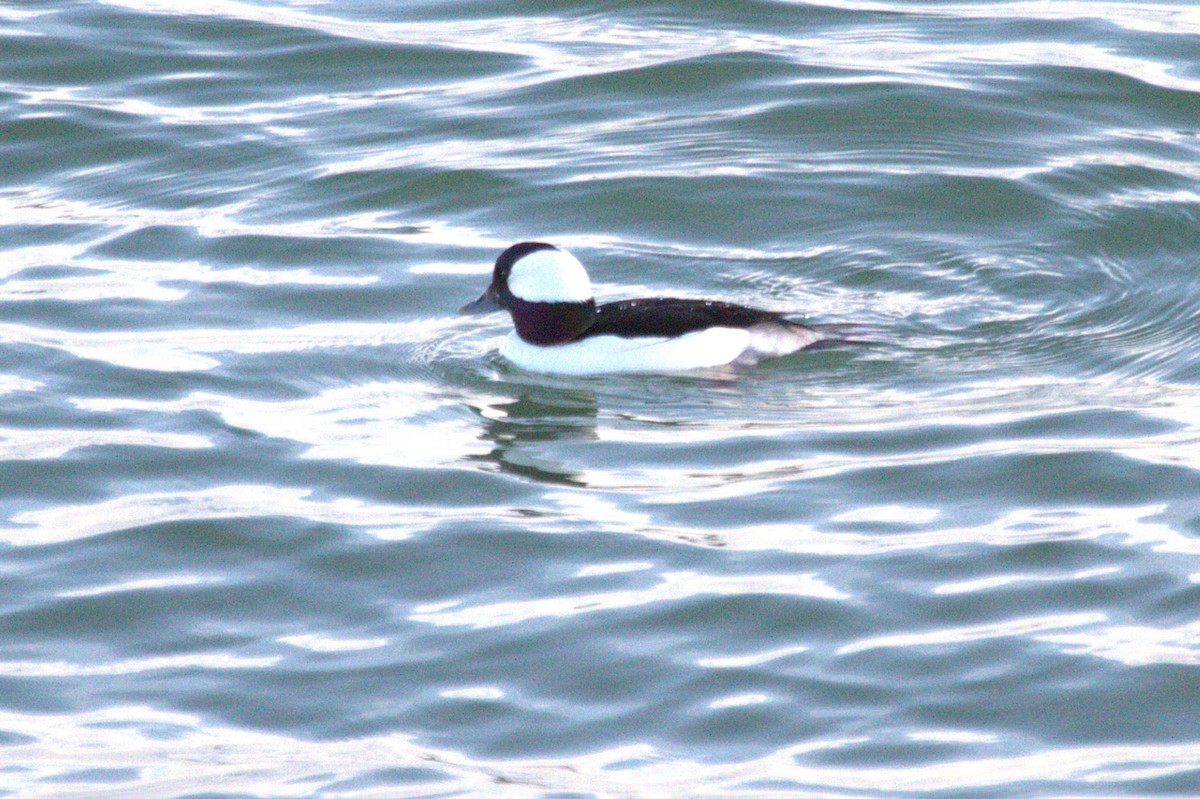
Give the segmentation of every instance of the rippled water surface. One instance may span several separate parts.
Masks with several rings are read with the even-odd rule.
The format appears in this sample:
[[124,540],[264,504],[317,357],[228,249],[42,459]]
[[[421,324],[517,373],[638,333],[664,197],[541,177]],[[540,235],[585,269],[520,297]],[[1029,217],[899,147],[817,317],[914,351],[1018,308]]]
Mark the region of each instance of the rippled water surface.
[[[1147,797],[1200,795],[1200,11],[1194,2],[903,2],[896,0],[613,2],[0,1],[0,795],[23,797]],[[868,344],[789,356],[735,372],[576,378],[525,375],[494,354],[509,320],[453,313],[481,291],[500,249],[534,237],[568,248],[589,266],[601,299],[659,293],[727,299],[857,326]]]

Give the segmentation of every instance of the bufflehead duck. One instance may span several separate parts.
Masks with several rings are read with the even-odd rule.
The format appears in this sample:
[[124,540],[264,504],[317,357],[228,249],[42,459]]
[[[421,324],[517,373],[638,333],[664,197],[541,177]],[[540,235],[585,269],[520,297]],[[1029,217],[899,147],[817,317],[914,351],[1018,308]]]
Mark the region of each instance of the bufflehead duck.
[[496,260],[491,283],[482,296],[460,309],[460,313],[474,314],[507,309],[516,328],[500,345],[500,353],[514,364],[529,371],[577,375],[623,372],[662,372],[714,367],[732,363],[754,363],[761,357],[791,354],[826,338],[819,331],[787,319],[785,314],[716,301],[660,297],[628,300],[596,305],[588,276],[582,264],[570,254],[544,242],[520,242],[504,250]]

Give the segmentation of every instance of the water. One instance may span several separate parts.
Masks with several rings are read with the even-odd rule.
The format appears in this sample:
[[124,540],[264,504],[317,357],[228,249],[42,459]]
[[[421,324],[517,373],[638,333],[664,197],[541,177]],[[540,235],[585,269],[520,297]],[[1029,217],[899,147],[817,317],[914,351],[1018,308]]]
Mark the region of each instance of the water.
[[[31,797],[1154,797],[1200,795],[1200,29],[1193,2],[606,2],[45,2],[0,2],[0,796]],[[869,330],[871,345],[790,356],[737,373],[556,379],[519,373],[493,353],[508,320],[453,314],[482,290],[497,252],[528,237],[553,240],[588,264],[602,299],[657,292],[752,303]]]

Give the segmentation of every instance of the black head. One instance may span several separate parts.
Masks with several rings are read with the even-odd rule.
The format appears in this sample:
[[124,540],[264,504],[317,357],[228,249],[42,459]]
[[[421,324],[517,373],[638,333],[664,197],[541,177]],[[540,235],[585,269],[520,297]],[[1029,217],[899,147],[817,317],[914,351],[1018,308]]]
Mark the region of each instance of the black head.
[[529,241],[512,245],[500,254],[495,263],[491,284],[480,298],[460,309],[460,313],[483,313],[495,310],[509,310],[518,335],[527,342],[542,345],[564,343],[577,337],[593,323],[596,308],[585,269],[572,256],[547,243]]
[[515,263],[527,254],[540,250],[556,250],[554,246],[543,242],[527,241],[511,245],[498,256],[494,266],[492,280],[485,292],[477,299],[460,308],[459,314],[479,314],[509,309],[513,296],[508,286],[508,278]]

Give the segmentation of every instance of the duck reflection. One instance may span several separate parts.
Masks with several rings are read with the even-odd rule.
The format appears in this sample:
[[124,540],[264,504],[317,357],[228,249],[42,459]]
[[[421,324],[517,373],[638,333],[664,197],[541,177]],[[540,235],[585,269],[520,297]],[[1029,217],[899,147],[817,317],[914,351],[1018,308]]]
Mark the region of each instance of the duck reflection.
[[484,422],[481,438],[494,444],[490,452],[472,456],[471,460],[495,463],[501,470],[545,482],[576,486],[584,485],[581,473],[568,467],[553,456],[554,448],[545,445],[574,440],[596,440],[598,405],[595,393],[586,388],[530,384],[516,387],[520,393],[514,398],[505,398],[472,406]]

